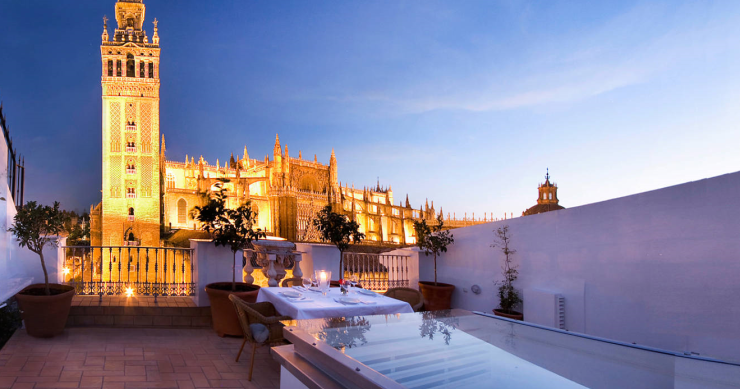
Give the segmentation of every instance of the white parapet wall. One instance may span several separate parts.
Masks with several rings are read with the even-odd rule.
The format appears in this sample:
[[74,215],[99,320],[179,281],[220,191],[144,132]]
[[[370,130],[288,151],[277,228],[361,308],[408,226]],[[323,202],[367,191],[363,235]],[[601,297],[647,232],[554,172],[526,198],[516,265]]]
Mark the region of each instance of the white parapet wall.
[[[217,246],[210,240],[190,239],[190,247],[194,249],[193,256],[193,280],[195,280],[195,295],[193,299],[197,306],[210,306],[207,294],[205,292],[205,286],[211,283],[218,282],[231,282],[233,277],[234,255],[229,247],[221,246]],[[242,252],[238,251],[236,257],[236,282],[242,282]]]
[[[523,305],[524,319],[545,325],[553,325],[553,310],[533,310],[554,295],[562,295],[565,300],[565,329],[631,343],[740,361],[740,206],[737,200],[740,193],[740,172],[579,207],[452,230],[456,241],[438,260],[438,281],[454,284],[453,307],[489,312],[498,305],[494,280],[501,280],[502,253],[489,245],[494,242],[494,230],[508,224],[512,236],[511,247],[517,251],[514,257],[521,275],[514,285],[526,296],[544,296],[544,300],[528,305],[526,299]],[[420,260],[420,279],[433,280],[432,258],[421,255]],[[471,292],[471,285],[480,285],[482,293],[476,295]]]

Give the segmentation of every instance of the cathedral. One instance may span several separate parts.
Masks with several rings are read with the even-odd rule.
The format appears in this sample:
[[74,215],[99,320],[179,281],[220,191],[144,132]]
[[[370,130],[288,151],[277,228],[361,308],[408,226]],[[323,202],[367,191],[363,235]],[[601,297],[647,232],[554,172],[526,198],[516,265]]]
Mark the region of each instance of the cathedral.
[[[311,222],[317,212],[327,205],[358,222],[368,241],[391,244],[411,244],[415,243],[413,221],[423,219],[431,220],[443,214],[436,211],[433,202],[414,210],[408,200],[395,202],[391,187],[376,186],[360,188],[340,185],[337,160],[333,150],[328,164],[319,162],[317,156],[307,161],[299,151],[297,158],[291,157],[287,145],[283,146],[276,134],[272,158],[251,159],[245,146],[242,155],[212,165],[201,157],[186,156],[184,162],[167,159],[165,140],[159,129],[160,46],[156,17],[153,21],[151,40],[144,29],[145,7],[142,0],[118,0],[115,6],[115,20],[117,25],[112,36],[108,34],[107,17],[104,21],[101,47],[102,127],[102,201],[91,208],[91,245],[116,246],[131,245],[153,247],[168,245],[167,240],[173,230],[186,231],[198,230],[199,226],[191,216],[192,207],[205,204],[214,190],[226,189],[228,206],[235,207],[249,200],[258,214],[257,225],[271,235],[294,241],[317,241],[319,237]],[[455,220],[447,215],[449,227],[457,227],[492,221],[487,218]]]

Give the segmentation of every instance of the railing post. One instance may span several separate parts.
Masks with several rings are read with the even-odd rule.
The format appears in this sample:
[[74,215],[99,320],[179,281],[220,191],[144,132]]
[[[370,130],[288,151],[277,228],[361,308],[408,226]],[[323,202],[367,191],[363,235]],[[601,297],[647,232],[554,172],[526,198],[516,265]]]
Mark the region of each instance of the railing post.
[[104,258],[103,249],[101,246],[100,251],[100,270],[98,286],[99,292],[99,301],[102,302],[103,290],[103,274]]
[[298,277],[302,278],[304,276],[300,267],[300,263],[302,260],[302,253],[299,252],[294,254],[294,262],[293,277]]
[[243,249],[243,256],[244,258],[243,263],[245,263],[242,270],[243,270],[242,278],[244,282],[249,284],[254,283],[254,278],[252,275],[254,268],[251,262],[251,256],[254,250],[248,249]]
[[[158,286],[158,271],[159,265],[158,252],[156,248],[155,247],[154,256],[155,254],[154,271],[154,283],[153,281],[154,286],[153,291],[154,296],[154,300],[155,304],[157,302],[158,292],[157,288]],[[147,254],[149,249],[150,248],[147,248]]]
[[171,283],[172,287],[170,287],[169,294],[170,295],[178,294],[175,292],[177,288],[177,280],[176,276],[177,268],[176,270],[177,249],[172,249],[173,256],[172,261],[172,276]]
[[[167,279],[168,268],[167,263],[167,249],[165,248],[161,251],[163,251],[163,268],[162,281],[166,287]],[[163,296],[167,295],[166,293],[162,293]],[[158,283],[160,280],[158,277],[157,279]],[[156,300],[156,295],[155,297],[155,302]],[[154,250],[158,250],[160,249],[156,249]],[[166,292],[166,289],[165,291],[162,292]]]
[[269,263],[268,272],[268,286],[273,287],[277,287],[278,283],[276,279],[277,277],[277,273],[275,267],[275,263],[277,258],[277,254],[267,254]]
[[145,278],[144,282],[145,290],[145,294],[148,295],[151,293],[151,286],[148,280],[149,264],[149,250],[147,247],[145,250]]

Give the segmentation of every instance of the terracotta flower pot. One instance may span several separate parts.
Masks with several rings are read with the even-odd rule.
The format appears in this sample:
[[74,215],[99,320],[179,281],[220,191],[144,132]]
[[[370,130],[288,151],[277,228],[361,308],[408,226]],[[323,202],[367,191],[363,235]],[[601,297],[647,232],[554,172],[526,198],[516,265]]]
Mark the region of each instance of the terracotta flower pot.
[[419,281],[419,286],[423,296],[424,302],[424,309],[428,311],[451,309],[451,298],[455,287],[454,285],[438,282],[436,286],[433,282]]
[[515,320],[523,320],[523,314],[519,312],[515,311],[511,311],[513,312],[512,314],[508,314],[503,312],[498,309],[493,309],[494,316],[498,316],[507,318]]
[[25,288],[15,296],[19,305],[27,332],[30,336],[43,338],[56,336],[61,334],[65,327],[70,310],[71,302],[75,292],[72,286],[57,284],[49,284],[51,295],[45,295],[45,284],[32,284]]
[[228,298],[229,294],[234,294],[243,300],[250,303],[256,302],[257,297],[260,287],[256,285],[236,282],[236,291],[231,290],[232,282],[218,282],[216,283],[208,284],[205,288],[209,298],[211,309],[213,328],[221,338],[226,335],[235,336],[244,336],[242,332],[233,303]]

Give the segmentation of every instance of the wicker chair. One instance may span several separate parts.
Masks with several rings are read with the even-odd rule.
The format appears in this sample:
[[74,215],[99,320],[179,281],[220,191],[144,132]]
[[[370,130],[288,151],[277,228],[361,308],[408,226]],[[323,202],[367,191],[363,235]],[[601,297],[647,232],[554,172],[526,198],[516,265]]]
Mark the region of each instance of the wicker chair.
[[408,302],[412,307],[415,312],[417,312],[421,310],[423,306],[423,296],[421,292],[415,289],[403,287],[399,287],[397,288],[392,288],[386,291],[384,295],[395,299]]
[[[272,346],[286,344],[282,331],[283,326],[280,321],[293,319],[288,316],[280,316],[271,302],[247,303],[233,294],[228,296],[234,305],[244,334],[244,340],[238,353],[236,359],[237,363],[247,341],[252,342],[252,350],[248,380],[251,381],[254,364],[256,349],[259,344],[266,344]],[[261,324],[267,327],[269,335],[264,342],[260,342],[256,341],[253,333],[249,326],[253,324]]]
[[304,280],[300,277],[294,277],[292,278],[288,278],[283,280],[281,284],[282,288],[283,287],[302,286],[302,280]]

